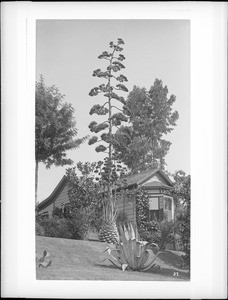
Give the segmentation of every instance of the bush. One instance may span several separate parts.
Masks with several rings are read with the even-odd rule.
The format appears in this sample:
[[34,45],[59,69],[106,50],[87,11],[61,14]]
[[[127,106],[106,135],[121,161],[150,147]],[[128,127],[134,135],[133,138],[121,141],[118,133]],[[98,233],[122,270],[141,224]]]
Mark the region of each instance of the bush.
[[161,250],[165,250],[168,244],[174,242],[175,238],[174,227],[175,229],[176,224],[174,221],[160,220],[156,220],[155,218],[155,220],[145,223],[146,230],[139,230],[140,238],[150,243],[155,243],[158,245]]
[[161,250],[165,250],[167,245],[173,242],[174,242],[175,238],[174,227],[175,229],[176,223],[173,221],[168,221],[164,219],[165,220],[160,221],[160,220],[155,221],[157,224],[157,230],[155,230],[152,234],[152,242],[157,243],[159,247]]
[[90,227],[90,221],[89,223],[90,215],[88,209],[83,209],[79,210],[75,209],[71,211],[72,215],[72,217],[67,219],[68,229],[71,234],[72,234],[72,238],[77,239],[84,239]]
[[53,218],[55,216],[59,218],[63,218],[64,217],[64,213],[62,209],[58,207],[55,207],[53,210],[52,214]]
[[67,219],[61,216],[54,215],[54,217],[49,219],[40,217],[41,216],[37,217],[36,224],[36,234],[49,237],[65,238],[72,239],[84,239],[87,233],[90,226],[90,212],[86,209],[72,209],[71,214]]
[[36,221],[36,225],[35,223],[36,228],[35,226],[36,231],[36,235],[39,236],[44,236],[45,234],[44,228]]
[[44,234],[42,235],[49,237],[68,238],[72,238],[73,235],[72,234],[69,230],[67,219],[61,218],[59,218],[55,216],[56,217],[54,217],[50,219],[39,219],[38,224],[43,228],[44,232]]
[[148,221],[143,223],[144,226],[143,227],[139,227],[138,231],[140,236],[140,239],[144,241],[151,242],[149,243],[153,242],[152,234],[158,230],[158,226],[157,222],[153,220],[154,221]]

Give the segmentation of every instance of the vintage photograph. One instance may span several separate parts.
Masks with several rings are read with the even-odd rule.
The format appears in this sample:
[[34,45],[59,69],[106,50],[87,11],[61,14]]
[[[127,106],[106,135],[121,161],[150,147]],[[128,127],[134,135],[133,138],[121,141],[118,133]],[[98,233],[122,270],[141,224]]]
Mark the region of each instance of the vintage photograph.
[[129,281],[174,281],[185,282],[191,280],[191,161],[190,110],[191,106],[190,81],[190,19],[87,19],[81,20],[37,19],[36,25],[35,139],[35,193],[34,198],[36,245],[36,280],[94,280]]

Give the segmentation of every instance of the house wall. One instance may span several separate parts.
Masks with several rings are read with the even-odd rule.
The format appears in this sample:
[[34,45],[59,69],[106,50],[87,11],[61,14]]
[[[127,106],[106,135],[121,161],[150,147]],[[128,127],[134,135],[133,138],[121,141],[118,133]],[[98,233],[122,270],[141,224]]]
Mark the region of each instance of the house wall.
[[59,194],[56,199],[54,203],[54,207],[62,208],[62,204],[68,203],[69,201],[68,192],[68,188],[66,184],[65,186]]
[[42,214],[47,212],[49,217],[53,216],[52,215],[53,208],[54,206],[52,202],[51,204],[44,208],[39,210],[39,213]]
[[52,217],[53,210],[55,207],[62,208],[62,204],[64,203],[68,203],[69,201],[68,192],[68,188],[66,184],[63,188],[55,198],[56,198],[54,202],[49,204],[49,205],[44,208],[40,209],[39,211],[41,214],[45,212],[48,212],[49,217]]
[[[118,201],[116,202],[118,206],[118,212],[123,212],[127,214],[128,219],[134,223],[136,222],[136,201],[134,196],[132,195],[128,195],[122,192],[122,194],[119,194]],[[158,198],[158,210],[156,213],[157,216],[161,221],[164,217],[164,196],[159,189],[150,189],[146,188],[148,193],[151,198]],[[173,213],[172,211],[172,215],[171,219],[173,219]],[[148,213],[148,218],[149,216],[149,211]],[[151,213],[153,212],[152,210]]]

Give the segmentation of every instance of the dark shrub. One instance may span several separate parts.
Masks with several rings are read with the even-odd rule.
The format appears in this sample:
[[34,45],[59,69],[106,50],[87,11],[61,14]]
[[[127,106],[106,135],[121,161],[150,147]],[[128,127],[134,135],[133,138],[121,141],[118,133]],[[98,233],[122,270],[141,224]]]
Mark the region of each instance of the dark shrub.
[[36,228],[35,226],[36,231],[36,235],[39,236],[44,236],[45,232],[43,227],[36,221],[36,225],[35,223]]
[[70,217],[66,218],[54,215],[54,217],[49,219],[41,217],[38,217],[36,223],[36,231],[37,235],[41,235],[49,237],[53,237],[73,239],[84,239],[87,233],[90,226],[90,212],[86,209],[72,209],[71,212]]
[[52,216],[55,217],[55,216],[59,218],[63,218],[64,217],[64,213],[62,209],[63,208],[56,207],[53,209]]
[[139,230],[140,237],[144,240],[150,242],[148,243],[152,243],[152,242],[157,244],[161,250],[165,250],[168,244],[174,242],[174,235],[175,237],[174,229],[176,225],[174,221],[160,220],[156,220],[156,219],[152,221],[151,221],[146,224],[146,230]]
[[38,224],[43,228],[44,232],[43,236],[51,237],[68,238],[72,238],[72,234],[69,230],[68,224],[66,219],[62,218],[61,219],[57,217],[54,217],[50,219],[39,219]]
[[67,219],[66,218],[69,232],[72,234],[72,238],[77,239],[84,239],[90,227],[89,218],[90,217],[89,212],[87,209],[83,209],[79,210],[75,209],[71,211],[72,213],[72,217]]

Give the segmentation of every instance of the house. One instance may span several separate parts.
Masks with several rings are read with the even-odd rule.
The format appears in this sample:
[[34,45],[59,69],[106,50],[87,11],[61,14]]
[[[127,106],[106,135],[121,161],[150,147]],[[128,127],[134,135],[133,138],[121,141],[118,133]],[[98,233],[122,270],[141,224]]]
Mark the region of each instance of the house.
[[[120,195],[117,202],[118,212],[122,212],[126,214],[129,220],[135,223],[136,221],[136,201],[135,197],[134,192],[138,187],[141,187],[147,191],[149,196],[149,204],[148,219],[151,220],[154,218],[163,219],[165,214],[168,220],[174,220],[174,202],[170,190],[174,184],[172,182],[166,174],[160,170],[156,169],[132,175],[126,178],[126,185],[127,189],[119,191]],[[52,213],[55,207],[62,208],[69,202],[67,182],[67,178],[64,176],[49,197],[48,196],[45,200],[38,204],[38,208],[39,212],[45,216],[50,217],[52,216]]]
[[40,203],[38,205],[38,210],[40,214],[49,218],[50,217],[52,217],[53,210],[56,208],[54,207],[63,208],[65,204],[69,203],[68,191],[67,180],[66,176],[63,176],[63,177],[56,187],[50,195],[49,197],[48,197]]

